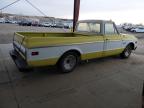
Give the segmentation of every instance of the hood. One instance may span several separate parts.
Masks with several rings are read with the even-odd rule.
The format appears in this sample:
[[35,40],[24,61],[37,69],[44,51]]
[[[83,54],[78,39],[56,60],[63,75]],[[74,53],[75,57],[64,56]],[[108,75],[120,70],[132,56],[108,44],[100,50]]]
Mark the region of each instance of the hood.
[[124,37],[123,38],[131,40],[139,40],[136,38],[137,37],[131,34],[120,34]]

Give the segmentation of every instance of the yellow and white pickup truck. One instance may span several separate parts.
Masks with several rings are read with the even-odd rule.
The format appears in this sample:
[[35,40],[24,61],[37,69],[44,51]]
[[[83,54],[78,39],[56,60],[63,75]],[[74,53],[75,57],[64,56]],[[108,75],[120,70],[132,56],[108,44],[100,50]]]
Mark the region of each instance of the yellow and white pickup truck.
[[99,58],[109,56],[121,54],[119,55],[124,58],[128,58],[130,56],[131,52],[137,48],[137,38],[132,35],[120,34],[117,29],[115,23],[111,21],[97,20],[84,20],[78,22],[76,28],[75,32],[63,33],[45,33],[23,32],[19,32],[15,33],[13,40],[13,46],[14,48],[10,53],[18,68],[21,70],[33,67],[47,66],[52,65],[57,65],[62,72],[69,72],[73,70],[76,66],[80,60],[86,60],[95,58]]

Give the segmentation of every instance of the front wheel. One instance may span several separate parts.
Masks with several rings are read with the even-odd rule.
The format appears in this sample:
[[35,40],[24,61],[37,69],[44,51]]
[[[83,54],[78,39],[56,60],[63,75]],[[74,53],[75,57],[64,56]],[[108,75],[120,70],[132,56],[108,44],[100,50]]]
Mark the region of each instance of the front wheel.
[[124,58],[129,58],[130,54],[131,56],[132,50],[132,46],[131,45],[127,45],[123,52],[121,53],[121,57]]
[[60,60],[58,64],[58,66],[61,71],[61,72],[66,73],[73,71],[76,66],[78,62],[78,55],[77,54],[72,52],[67,52],[69,53],[64,54]]

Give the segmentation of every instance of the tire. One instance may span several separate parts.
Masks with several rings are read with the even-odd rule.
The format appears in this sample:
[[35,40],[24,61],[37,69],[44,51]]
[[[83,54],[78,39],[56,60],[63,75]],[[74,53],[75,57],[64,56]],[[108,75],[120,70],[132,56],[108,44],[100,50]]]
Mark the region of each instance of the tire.
[[123,52],[122,52],[120,56],[123,58],[129,58],[132,52],[132,47],[129,43],[129,45],[127,45]]
[[79,57],[77,53],[73,52],[69,52],[65,54],[61,57],[61,58],[58,63],[58,67],[62,73],[68,73],[73,71],[77,65],[79,60]]

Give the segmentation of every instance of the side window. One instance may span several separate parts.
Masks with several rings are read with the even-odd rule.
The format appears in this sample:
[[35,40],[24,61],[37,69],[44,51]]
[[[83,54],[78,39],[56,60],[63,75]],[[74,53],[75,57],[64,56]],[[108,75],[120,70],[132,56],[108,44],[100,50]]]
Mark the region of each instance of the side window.
[[106,23],[105,26],[105,34],[117,34],[117,32],[113,24],[111,23]]
[[100,33],[100,24],[98,23],[89,23],[90,31],[96,33]]
[[89,27],[87,23],[79,23],[77,27],[77,31],[84,32],[90,32]]

